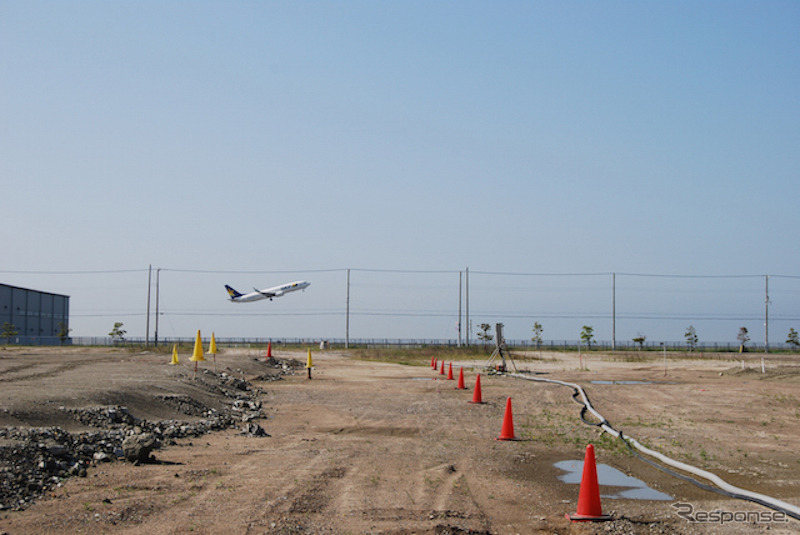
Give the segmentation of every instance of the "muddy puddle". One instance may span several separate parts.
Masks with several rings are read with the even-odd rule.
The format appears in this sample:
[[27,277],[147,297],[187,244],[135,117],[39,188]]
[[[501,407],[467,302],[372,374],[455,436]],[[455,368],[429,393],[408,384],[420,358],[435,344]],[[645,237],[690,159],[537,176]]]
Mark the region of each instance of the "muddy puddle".
[[[602,498],[617,499],[660,500],[673,500],[672,496],[648,487],[646,483],[605,464],[597,464],[598,481]],[[565,472],[557,478],[566,484],[580,484],[583,470],[583,461],[567,460],[554,463],[555,467]]]

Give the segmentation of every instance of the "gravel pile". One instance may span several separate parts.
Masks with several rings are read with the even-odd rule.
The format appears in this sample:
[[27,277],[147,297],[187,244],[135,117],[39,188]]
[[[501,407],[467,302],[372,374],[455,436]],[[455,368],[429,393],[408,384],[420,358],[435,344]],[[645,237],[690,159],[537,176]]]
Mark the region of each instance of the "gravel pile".
[[189,395],[166,395],[155,398],[182,413],[196,419],[191,421],[167,420],[152,422],[137,418],[123,406],[109,406],[82,408],[60,408],[86,427],[96,428],[97,431],[70,433],[58,427],[34,428],[12,427],[0,429],[0,510],[21,510],[34,503],[35,499],[60,484],[66,477],[85,477],[90,466],[99,463],[125,460],[135,463],[153,462],[152,451],[162,446],[175,444],[176,439],[202,436],[209,432],[241,427],[243,433],[255,436],[270,436],[259,426],[251,421],[263,417],[261,402],[257,398],[261,392],[246,381],[226,372],[216,373],[206,370],[195,377],[187,376],[179,380],[227,399],[226,407],[220,411],[209,408]]

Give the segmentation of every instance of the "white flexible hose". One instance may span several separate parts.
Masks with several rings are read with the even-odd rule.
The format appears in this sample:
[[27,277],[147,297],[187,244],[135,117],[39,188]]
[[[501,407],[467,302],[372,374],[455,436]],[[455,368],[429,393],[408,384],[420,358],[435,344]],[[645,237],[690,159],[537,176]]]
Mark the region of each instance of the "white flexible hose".
[[[644,454],[655,458],[668,465],[703,478],[711,482],[719,488],[727,492],[744,496],[776,507],[793,513],[794,518],[800,518],[800,507],[788,503],[775,498],[736,487],[726,482],[716,475],[712,473],[665,456],[644,446],[626,434],[624,438],[634,447]],[[517,373],[510,373],[509,376],[528,380],[558,384],[570,387],[578,391],[587,410],[601,422],[600,427],[606,432],[616,437],[620,437],[620,432],[608,425],[606,419],[593,408],[581,385],[556,380],[532,377]]]

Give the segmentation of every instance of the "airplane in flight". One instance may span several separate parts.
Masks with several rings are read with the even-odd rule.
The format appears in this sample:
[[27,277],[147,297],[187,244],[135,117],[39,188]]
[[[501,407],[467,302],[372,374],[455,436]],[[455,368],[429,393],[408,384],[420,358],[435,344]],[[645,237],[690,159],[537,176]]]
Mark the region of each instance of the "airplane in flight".
[[229,294],[231,302],[241,303],[244,302],[251,302],[266,299],[272,300],[275,297],[280,297],[287,293],[299,290],[304,290],[311,284],[306,281],[295,281],[278,286],[262,290],[254,288],[254,292],[243,294],[228,285],[224,285]]

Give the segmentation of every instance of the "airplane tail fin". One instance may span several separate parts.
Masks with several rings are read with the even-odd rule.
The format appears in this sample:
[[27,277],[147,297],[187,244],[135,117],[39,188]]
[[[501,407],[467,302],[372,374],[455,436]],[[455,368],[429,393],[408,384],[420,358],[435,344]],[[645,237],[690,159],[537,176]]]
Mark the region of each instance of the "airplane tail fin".
[[242,294],[230,286],[229,285],[225,285],[225,287],[231,299],[233,299],[241,296]]

